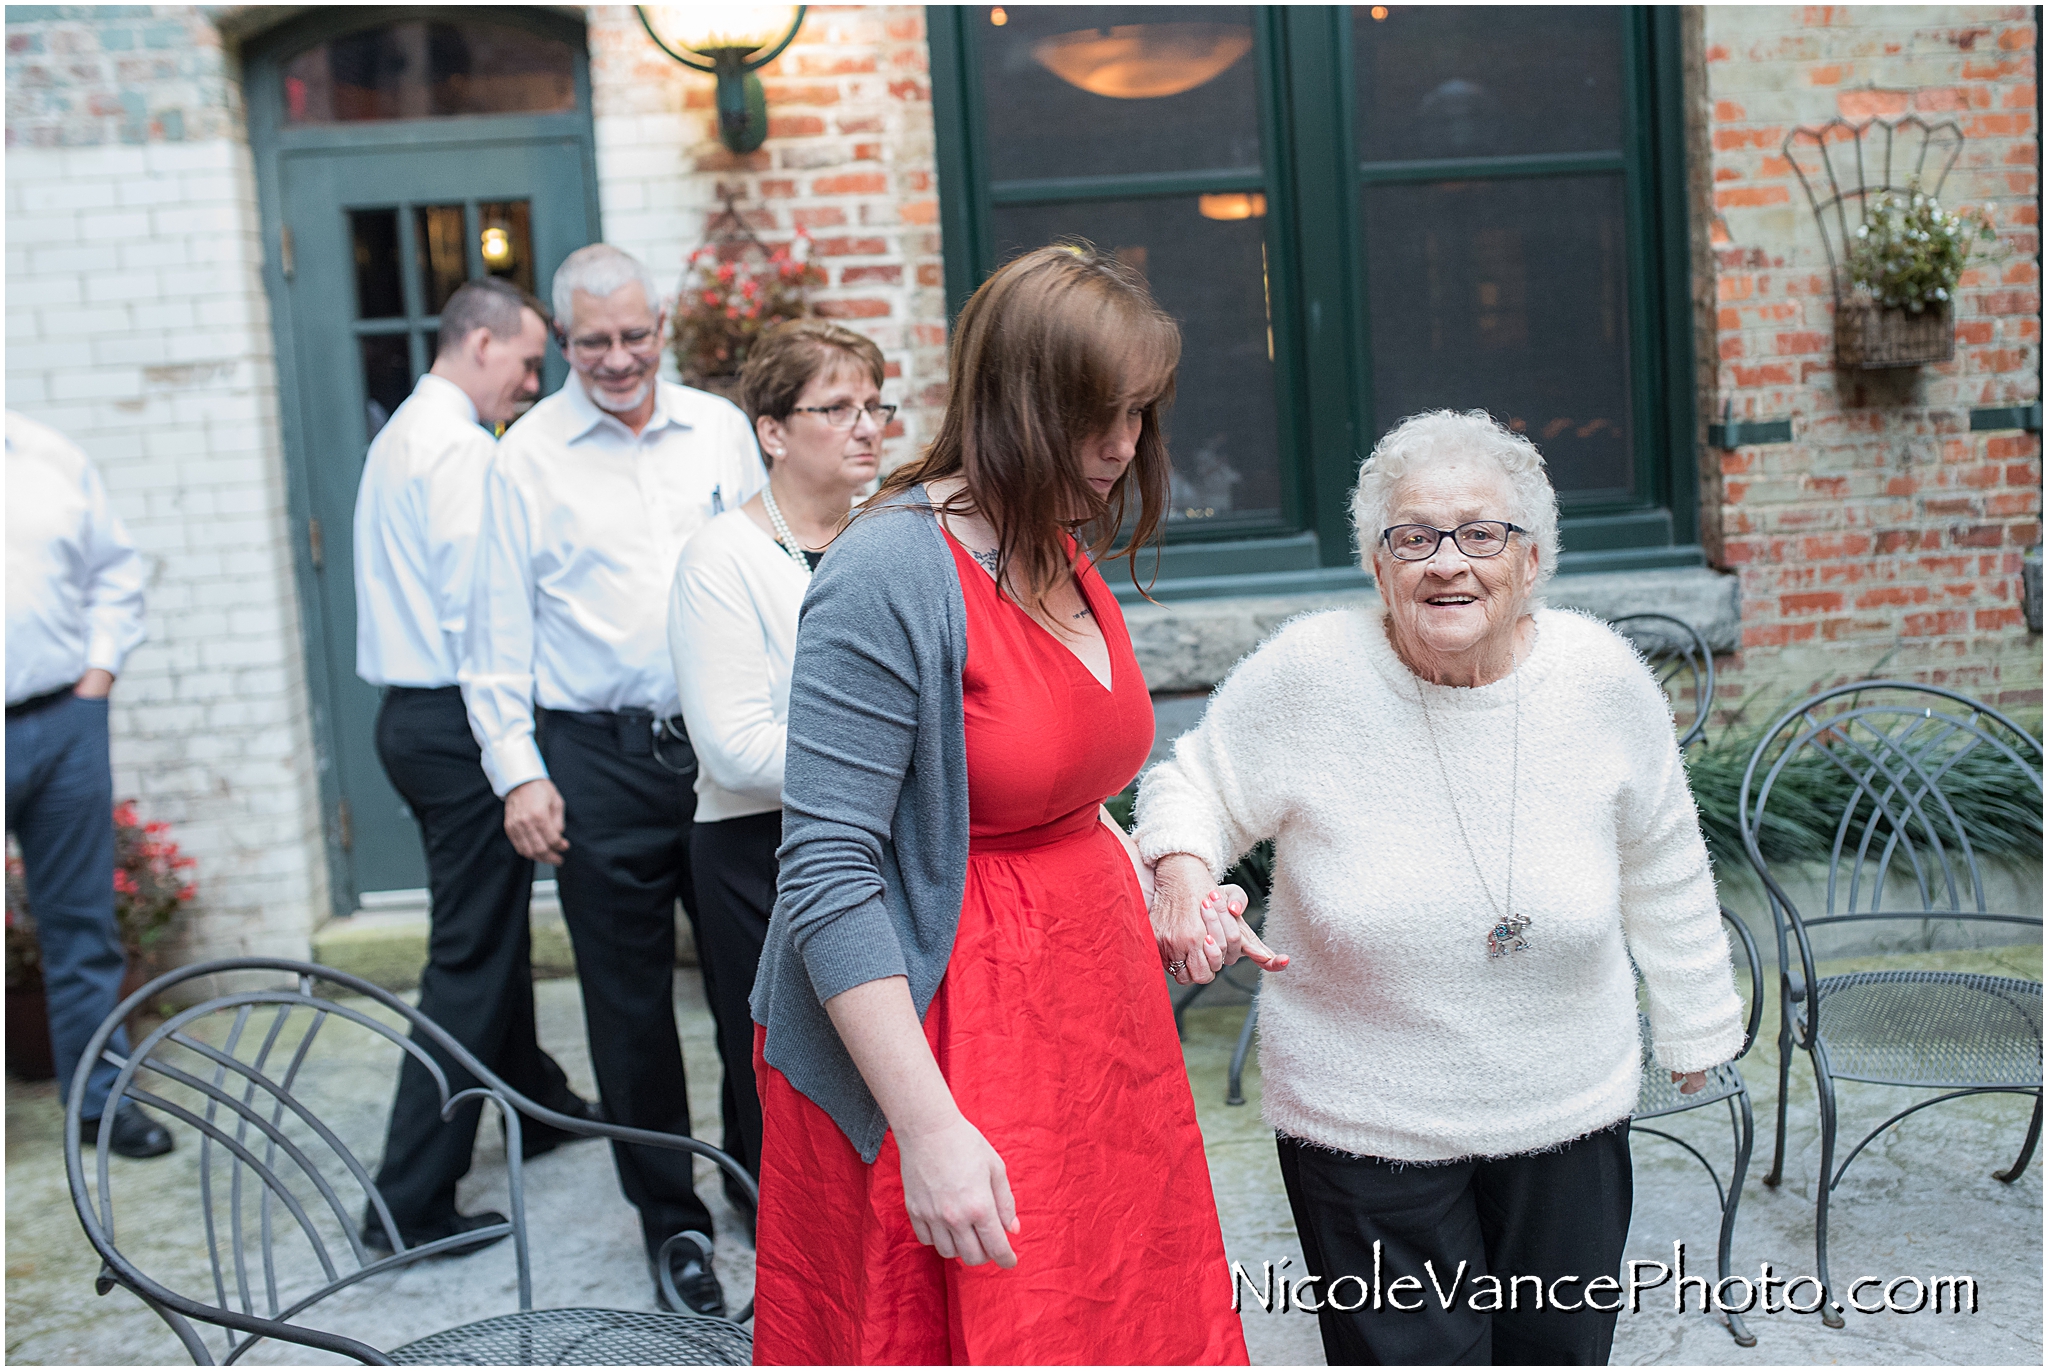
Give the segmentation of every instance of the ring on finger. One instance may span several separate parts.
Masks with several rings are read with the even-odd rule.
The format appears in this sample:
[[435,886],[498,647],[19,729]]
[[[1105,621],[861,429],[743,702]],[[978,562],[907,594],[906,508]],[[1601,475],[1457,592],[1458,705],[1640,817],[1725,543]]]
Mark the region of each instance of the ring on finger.
[[1178,975],[1186,974],[1187,962],[1183,959],[1168,962],[1165,968],[1169,974]]

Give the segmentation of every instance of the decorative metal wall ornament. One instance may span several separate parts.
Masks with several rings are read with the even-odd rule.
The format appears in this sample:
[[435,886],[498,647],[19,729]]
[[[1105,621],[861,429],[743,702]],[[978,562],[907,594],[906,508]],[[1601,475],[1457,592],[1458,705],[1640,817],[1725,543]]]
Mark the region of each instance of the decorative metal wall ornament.
[[[1837,117],[1818,127],[1798,127],[1786,136],[1781,149],[1797,175],[1811,207],[1828,257],[1835,307],[1835,351],[1840,366],[1864,369],[1908,367],[1948,361],[1954,354],[1953,301],[1944,297],[1917,310],[1881,302],[1851,280],[1850,261],[1859,234],[1890,196],[1918,192],[1936,198],[1961,153],[1963,132],[1953,120],[1932,126],[1914,114],[1892,122],[1876,119],[1856,125]],[[1795,148],[1806,147],[1810,162],[1803,166]],[[1850,219],[1852,200],[1857,219]]]
[[793,41],[801,27],[808,6],[700,5],[634,7],[650,39],[668,56],[691,69],[715,75],[719,138],[735,154],[757,150],[767,135],[768,123],[764,88],[755,72],[775,59]]

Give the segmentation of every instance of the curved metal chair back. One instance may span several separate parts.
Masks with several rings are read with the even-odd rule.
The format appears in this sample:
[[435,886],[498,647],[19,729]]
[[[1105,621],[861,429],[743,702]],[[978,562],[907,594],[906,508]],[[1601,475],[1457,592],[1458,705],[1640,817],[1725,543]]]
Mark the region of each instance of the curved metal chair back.
[[1715,669],[1712,651],[1702,634],[1689,622],[1674,616],[1653,611],[1618,616],[1609,625],[1629,639],[1650,665],[1653,674],[1671,702],[1677,720],[1681,750],[1703,740],[1715,693]]
[[[1993,910],[1987,903],[1980,853],[1957,802],[1967,790],[2006,786],[2016,778],[2026,794],[1999,796],[2017,823],[2041,813],[2041,744],[2009,718],[1953,690],[1894,681],[1875,681],[1825,690],[1789,710],[1761,738],[1745,771],[1737,813],[1746,852],[1766,886],[1777,927],[1781,967],[1789,967],[1787,933],[1796,943],[1808,985],[1814,977],[1809,929],[1835,923],[1941,919],[2041,926],[2041,911]],[[1799,910],[1778,877],[1786,861],[1820,861],[1826,875],[1823,907]],[[1819,828],[1832,834],[1818,850],[1798,837]]]
[[[521,1312],[533,1309],[520,1142],[521,1116],[572,1132],[689,1151],[718,1163],[754,1196],[754,1181],[731,1157],[696,1140],[570,1118],[539,1107],[503,1083],[445,1031],[390,992],[346,973],[289,959],[245,958],[196,964],[158,977],[124,1000],[90,1039],[73,1082],[65,1117],[65,1154],[72,1199],[87,1237],[103,1260],[98,1292],[120,1285],[132,1291],[170,1325],[197,1363],[216,1360],[195,1322],[221,1330],[221,1362],[234,1362],[267,1337],[374,1363],[390,1362],[378,1348],[294,1321],[341,1289],[487,1237],[510,1232]],[[337,1055],[367,1044],[376,1059],[342,1063],[388,1074],[392,1047],[419,1061],[439,1087],[444,1118],[471,1101],[490,1101],[505,1121],[509,1198],[508,1223],[407,1248],[362,1152],[382,1146],[383,1117],[338,1118],[328,1093]],[[115,1178],[105,1129],[90,1160],[82,1149],[81,1105],[90,1064],[103,1058],[119,1071],[105,1110],[131,1099],[198,1134],[198,1216],[211,1288],[197,1295],[156,1279],[117,1245]],[[121,1056],[108,1048],[114,1030],[131,1012],[181,986],[219,979],[237,982],[172,1015]],[[424,1039],[481,1083],[458,1093]],[[364,1219],[382,1228],[392,1252],[378,1255],[360,1237]],[[350,1028],[368,1036],[344,1047],[338,1040]],[[368,1006],[338,1002],[337,994],[363,997]],[[149,1207],[161,1212],[160,1190]]]

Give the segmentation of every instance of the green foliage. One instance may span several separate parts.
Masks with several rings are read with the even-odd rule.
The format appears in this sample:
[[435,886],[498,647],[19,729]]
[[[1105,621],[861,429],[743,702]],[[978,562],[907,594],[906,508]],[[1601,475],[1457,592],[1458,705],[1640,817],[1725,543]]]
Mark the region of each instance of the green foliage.
[[1973,237],[1989,240],[1995,236],[1991,221],[1980,212],[1950,213],[1932,196],[1920,191],[1916,178],[1904,191],[1884,191],[1865,202],[1865,218],[1847,245],[1847,265],[1852,282],[1883,306],[1904,308],[1916,313],[1949,300],[1964,268]]
[[[2042,842],[2041,815],[2035,783],[1998,749],[1980,743],[1961,755],[1942,777],[1941,788],[1979,857],[2039,856]],[[1765,860],[1772,862],[1826,861],[1839,822],[1857,787],[1853,778],[1817,748],[1804,748],[1780,773],[1773,785],[1758,839]],[[1738,820],[1743,775],[1762,732],[1754,729],[1724,734],[1711,745],[1687,755],[1688,772],[1706,843],[1715,861],[1722,868],[1747,861]],[[1957,841],[1947,820],[1933,807],[1935,834],[1945,846]]]

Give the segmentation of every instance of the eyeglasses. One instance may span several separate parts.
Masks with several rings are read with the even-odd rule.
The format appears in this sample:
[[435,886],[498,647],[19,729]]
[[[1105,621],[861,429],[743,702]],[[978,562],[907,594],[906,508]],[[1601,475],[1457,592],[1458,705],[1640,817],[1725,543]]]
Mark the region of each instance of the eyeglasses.
[[857,421],[857,416],[864,412],[879,429],[886,429],[898,410],[898,406],[872,403],[864,407],[844,402],[829,406],[792,407],[791,413],[812,413],[820,415],[831,429],[850,429]]
[[1428,560],[1434,556],[1444,538],[1452,538],[1458,551],[1470,558],[1487,558],[1496,556],[1506,549],[1510,534],[1527,534],[1528,530],[1504,521],[1478,520],[1464,523],[1451,530],[1438,529],[1424,524],[1401,524],[1384,529],[1381,538],[1395,560],[1416,562]]
[[642,357],[659,350],[660,338],[656,329],[634,329],[618,335],[592,335],[569,339],[567,345],[576,360],[586,363],[596,363],[609,355],[614,348],[623,347],[631,356]]

